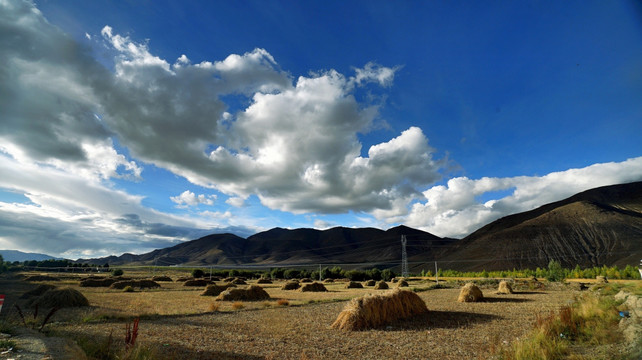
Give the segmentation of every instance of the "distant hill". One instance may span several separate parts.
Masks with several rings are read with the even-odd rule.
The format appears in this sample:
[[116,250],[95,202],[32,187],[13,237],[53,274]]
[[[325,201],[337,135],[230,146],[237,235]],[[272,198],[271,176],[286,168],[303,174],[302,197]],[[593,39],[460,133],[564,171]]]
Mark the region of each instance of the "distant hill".
[[167,248],[140,255],[126,254],[97,259],[77,260],[100,264],[107,262],[111,265],[131,264],[136,265],[189,265],[194,266],[250,264],[269,264],[280,265],[330,263],[366,263],[370,266],[387,264],[392,265],[399,264],[401,257],[401,235],[406,235],[409,261],[441,253],[455,239],[443,239],[422,231],[403,226],[399,226],[385,231],[373,228],[352,228],[338,227],[326,230],[306,229],[288,229],[276,228],[256,234],[245,239],[232,234],[215,234]]
[[534,210],[504,217],[485,226],[463,239],[457,242],[453,246],[441,260],[442,266],[455,269],[490,270],[545,267],[551,258],[560,261],[565,267],[573,267],[578,264],[583,267],[608,265],[637,265],[642,257],[642,182],[601,187],[582,192],[564,200],[548,204]]
[[438,261],[440,268],[464,270],[502,270],[507,269],[545,267],[552,258],[567,266],[637,265],[642,256],[642,181],[628,184],[601,187],[577,194],[567,199],[545,205],[533,210],[504,217],[485,226],[461,240],[442,238],[420,230],[399,226],[386,231],[373,228],[352,228],[338,227],[326,230],[276,228],[244,238],[231,234],[215,234],[140,255],[129,254],[77,261],[97,264],[124,265],[183,265],[190,266],[260,264],[283,266],[295,264],[338,264],[345,266],[374,267],[399,267],[401,259],[401,236],[406,235],[410,272],[433,269],[434,261]]
[[56,258],[45,254],[35,253],[29,253],[16,250],[0,250],[0,255],[2,255],[4,261],[11,262],[18,261],[20,262],[33,260],[40,261],[48,260],[53,259],[58,259]]

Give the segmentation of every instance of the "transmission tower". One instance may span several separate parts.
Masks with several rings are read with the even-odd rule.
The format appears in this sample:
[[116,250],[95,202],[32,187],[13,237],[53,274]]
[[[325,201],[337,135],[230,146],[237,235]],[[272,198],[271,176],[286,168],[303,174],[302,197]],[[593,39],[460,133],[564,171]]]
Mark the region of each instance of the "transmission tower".
[[406,247],[407,240],[405,235],[401,235],[402,253],[402,264],[401,269],[402,277],[407,278],[408,276],[408,263]]

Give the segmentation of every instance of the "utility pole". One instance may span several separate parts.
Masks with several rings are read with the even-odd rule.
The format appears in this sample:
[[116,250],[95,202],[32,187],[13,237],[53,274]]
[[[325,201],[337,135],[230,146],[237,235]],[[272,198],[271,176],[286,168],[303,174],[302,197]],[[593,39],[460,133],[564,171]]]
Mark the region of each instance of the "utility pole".
[[439,284],[438,277],[438,272],[437,261],[435,261],[435,275],[436,283]]
[[406,246],[407,241],[405,235],[401,235],[402,253],[402,265],[401,267],[402,277],[406,278],[409,276],[408,273],[408,264]]
[[319,264],[319,281],[321,282],[323,280],[322,277],[322,271],[321,264]]

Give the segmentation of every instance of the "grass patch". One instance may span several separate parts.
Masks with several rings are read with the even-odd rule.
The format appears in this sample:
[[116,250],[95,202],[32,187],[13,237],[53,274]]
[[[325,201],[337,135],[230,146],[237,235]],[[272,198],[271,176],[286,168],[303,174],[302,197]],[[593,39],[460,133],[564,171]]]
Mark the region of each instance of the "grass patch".
[[280,306],[289,306],[289,301],[285,299],[280,299],[278,300],[277,301],[277,305]]
[[218,312],[220,307],[220,303],[215,302],[211,302],[208,307],[208,311],[211,312]]
[[0,351],[5,351],[12,348],[15,349],[16,345],[15,341],[2,339],[0,341]]
[[515,343],[509,348],[501,349],[498,358],[502,360],[543,359],[563,359],[569,356],[575,356],[572,352],[572,345],[580,345],[584,347],[597,346],[615,343],[623,339],[618,327],[619,318],[617,308],[617,303],[611,296],[600,296],[596,294],[587,293],[581,296],[570,306],[564,306],[557,312],[552,312],[547,315],[537,315],[535,329],[525,338]]
[[236,310],[239,310],[244,308],[245,306],[242,302],[238,301],[237,301],[233,303],[232,304],[232,308]]

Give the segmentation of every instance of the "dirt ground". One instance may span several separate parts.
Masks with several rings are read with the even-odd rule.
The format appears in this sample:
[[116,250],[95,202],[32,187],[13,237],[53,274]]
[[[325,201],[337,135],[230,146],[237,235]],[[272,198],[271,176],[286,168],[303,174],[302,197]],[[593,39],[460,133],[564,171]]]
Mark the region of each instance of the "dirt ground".
[[[559,290],[528,290],[509,295],[497,295],[494,288],[483,288],[485,301],[478,303],[457,303],[459,288],[437,289],[419,292],[419,296],[426,302],[430,313],[394,323],[384,328],[354,332],[347,332],[329,328],[346,303],[346,299],[368,293],[391,290],[345,289],[343,283],[326,284],[330,292],[322,293],[307,293],[280,290],[281,283],[264,286],[273,300],[258,302],[244,302],[242,309],[235,310],[232,302],[218,302],[219,309],[215,313],[208,310],[214,298],[199,296],[203,288],[187,289],[176,283],[161,283],[162,289],[129,293],[101,288],[79,288],[76,281],[60,281],[81,290],[88,298],[92,306],[84,309],[61,311],[46,328],[51,336],[75,338],[86,338],[98,343],[106,343],[111,333],[116,342],[124,340],[126,316],[144,314],[140,322],[137,342],[154,349],[158,357],[184,359],[380,359],[393,358],[416,359],[482,359],[491,357],[498,346],[505,345],[524,335],[532,329],[536,315],[551,312],[572,301],[576,292],[566,288]],[[52,349],[49,359],[63,358],[61,349]],[[276,299],[288,299],[289,306],[277,306]],[[29,284],[18,284],[16,294],[29,288]],[[411,287],[423,287],[425,283],[411,283]]]

